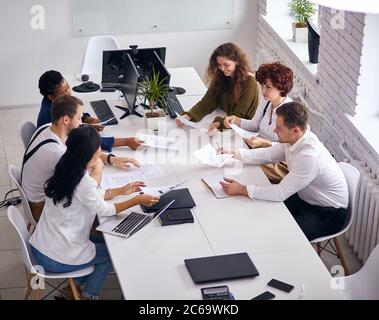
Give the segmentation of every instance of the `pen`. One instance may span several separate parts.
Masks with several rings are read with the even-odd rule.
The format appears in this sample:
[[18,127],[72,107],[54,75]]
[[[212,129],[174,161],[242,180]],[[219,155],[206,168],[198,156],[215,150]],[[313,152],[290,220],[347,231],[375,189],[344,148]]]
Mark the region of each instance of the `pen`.
[[222,155],[222,150],[217,142],[216,143],[216,144],[218,148],[217,152],[218,150]]

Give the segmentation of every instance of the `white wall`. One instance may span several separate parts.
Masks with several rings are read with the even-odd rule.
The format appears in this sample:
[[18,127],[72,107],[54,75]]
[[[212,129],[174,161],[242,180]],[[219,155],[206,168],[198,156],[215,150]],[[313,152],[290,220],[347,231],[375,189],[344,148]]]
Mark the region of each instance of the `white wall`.
[[[41,0],[37,2],[30,0],[0,0],[1,7],[0,14],[1,25],[0,30],[1,47],[0,54],[0,108],[24,105],[39,105],[41,98],[38,91],[38,78],[46,70],[55,69],[64,74],[80,73],[82,59],[88,39],[87,37],[78,38],[72,36],[72,20],[73,0]],[[217,45],[229,41],[235,42],[247,52],[251,60],[254,58],[255,51],[257,8],[257,0],[234,0],[233,28],[226,30],[212,30],[192,32],[127,35],[115,35],[122,48],[126,48],[131,44],[137,44],[141,47],[160,46],[167,46],[166,64],[170,67],[194,66],[200,75],[203,76],[210,54]],[[33,30],[30,25],[33,16],[30,12],[32,6],[38,4],[45,8],[45,30]]]

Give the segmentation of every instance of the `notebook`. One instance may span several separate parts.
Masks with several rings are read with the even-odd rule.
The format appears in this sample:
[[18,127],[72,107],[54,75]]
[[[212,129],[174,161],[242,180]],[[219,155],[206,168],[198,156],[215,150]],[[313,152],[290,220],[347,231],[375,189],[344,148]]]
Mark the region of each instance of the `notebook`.
[[186,259],[185,264],[192,278],[195,283],[201,283],[219,281],[234,279],[253,277],[258,276],[259,273],[249,256],[246,252],[241,253],[222,255],[191,259]]
[[151,214],[148,214],[133,212],[121,220],[121,221],[116,218],[107,220],[96,228],[96,230],[107,233],[119,236],[126,238],[130,237],[150,223],[164,213],[167,208],[176,200],[172,200],[171,202],[167,203],[159,210]]
[[232,197],[232,196],[225,193],[221,185],[220,186],[220,181],[224,181],[224,178],[221,176],[211,176],[202,178],[201,179],[208,188],[210,189],[217,199]]
[[162,206],[162,204],[175,200],[175,202],[170,206],[170,210],[171,209],[192,208],[196,206],[196,205],[188,189],[189,188],[184,188],[180,189],[175,189],[166,193],[162,196],[160,197],[160,201],[156,204],[150,207],[148,207],[141,205],[143,212],[153,212],[159,210]]

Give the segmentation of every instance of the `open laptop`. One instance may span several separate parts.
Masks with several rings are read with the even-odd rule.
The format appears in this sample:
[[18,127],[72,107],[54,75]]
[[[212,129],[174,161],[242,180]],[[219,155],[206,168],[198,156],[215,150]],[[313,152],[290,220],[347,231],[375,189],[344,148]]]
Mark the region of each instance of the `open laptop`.
[[119,236],[126,238],[130,237],[147,225],[160,216],[175,200],[172,200],[157,211],[149,214],[133,212],[121,220],[115,219],[110,219],[106,221],[97,227],[96,230],[107,233]]

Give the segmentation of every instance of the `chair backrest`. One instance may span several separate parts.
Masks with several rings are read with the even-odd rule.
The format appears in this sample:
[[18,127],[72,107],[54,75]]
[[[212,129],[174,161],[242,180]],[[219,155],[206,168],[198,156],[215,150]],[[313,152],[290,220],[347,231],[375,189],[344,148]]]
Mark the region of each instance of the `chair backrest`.
[[101,74],[102,70],[102,63],[103,51],[108,50],[119,50],[120,48],[117,40],[112,36],[95,36],[90,38],[87,44],[86,50],[83,61],[81,74]]
[[25,216],[26,219],[30,224],[35,225],[37,224],[33,216],[26,196],[20,184],[21,178],[21,170],[15,166],[14,165],[10,165],[8,170],[9,174],[9,175],[12,180],[16,185],[19,191],[21,198],[23,209]]
[[352,275],[345,278],[346,287],[345,291],[350,299],[372,299],[379,300],[379,244],[377,244],[364,265],[358,272]]
[[20,137],[23,143],[25,149],[26,149],[28,145],[31,138],[37,129],[35,124],[33,122],[29,121],[24,121],[20,126],[19,131]]
[[349,164],[344,162],[340,162],[339,165],[344,175],[347,182],[348,189],[349,195],[349,202],[347,210],[347,216],[344,225],[343,229],[341,233],[345,232],[350,226],[352,222],[357,206],[356,204],[357,202],[357,189],[360,177],[360,173],[356,168]]
[[37,265],[33,255],[31,251],[31,247],[28,240],[29,240],[30,236],[29,232],[28,232],[26,223],[20,211],[14,206],[9,206],[7,212],[8,218],[16,230],[18,237],[20,241],[23,259],[23,261],[28,270],[33,273],[36,273],[32,265]]

